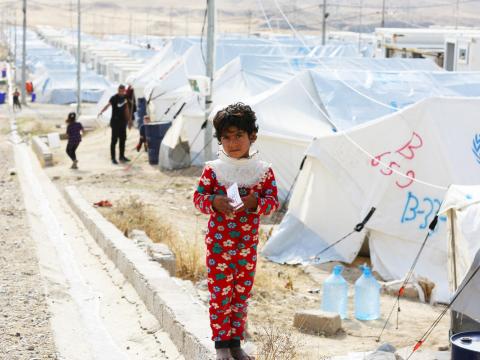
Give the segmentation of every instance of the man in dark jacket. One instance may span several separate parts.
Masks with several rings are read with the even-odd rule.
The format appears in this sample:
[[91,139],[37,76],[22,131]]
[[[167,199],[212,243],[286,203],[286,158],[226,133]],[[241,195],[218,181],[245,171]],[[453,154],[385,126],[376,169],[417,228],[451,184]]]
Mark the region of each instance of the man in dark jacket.
[[120,162],[126,162],[131,161],[125,157],[125,144],[127,136],[127,126],[130,130],[132,126],[132,116],[130,113],[130,109],[127,102],[126,95],[126,89],[124,85],[119,85],[117,94],[111,97],[108,104],[104,107],[100,113],[101,116],[111,105],[112,109],[112,117],[111,115],[110,125],[112,133],[111,140],[111,159],[113,164],[118,164],[116,157],[116,145],[119,141],[119,158]]

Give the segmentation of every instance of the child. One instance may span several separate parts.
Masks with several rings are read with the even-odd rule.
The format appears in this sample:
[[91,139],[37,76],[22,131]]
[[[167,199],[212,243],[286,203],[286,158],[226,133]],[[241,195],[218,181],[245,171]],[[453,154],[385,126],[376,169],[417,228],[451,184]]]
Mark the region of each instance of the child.
[[20,95],[20,91],[19,93],[18,89],[15,89],[14,93],[13,94],[13,109],[18,108],[20,111],[21,109],[21,104],[19,99]]
[[[276,182],[271,167],[266,163],[250,155],[250,147],[255,142],[257,133],[256,116],[250,107],[241,103],[228,106],[217,113],[214,119],[215,135],[222,148],[219,154],[219,159],[206,164],[197,189],[194,195],[194,202],[197,209],[210,216],[206,238],[208,286],[210,294],[210,321],[218,360],[252,360],[242,349],[240,341],[244,340],[247,315],[247,302],[253,285],[257,256],[258,232],[261,215],[269,215],[277,209],[278,205]],[[244,205],[236,211],[226,195],[227,188],[236,183]]]
[[76,121],[76,114],[72,111],[68,116],[66,123],[68,124],[66,133],[68,137],[68,144],[67,142],[66,152],[73,162],[71,169],[78,169],[78,161],[76,157],[76,151],[82,139],[83,128],[82,124]]

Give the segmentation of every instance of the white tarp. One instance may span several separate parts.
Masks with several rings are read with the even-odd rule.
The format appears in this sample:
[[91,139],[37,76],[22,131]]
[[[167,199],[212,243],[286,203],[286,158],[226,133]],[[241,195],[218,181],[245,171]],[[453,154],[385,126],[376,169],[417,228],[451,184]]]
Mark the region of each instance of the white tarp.
[[312,73],[319,96],[328,112],[335,121],[338,128],[345,130],[351,127],[394,112],[428,97],[439,96],[480,96],[480,72],[461,73],[440,71],[416,71],[404,70],[399,75],[399,70],[379,71],[372,65],[373,70],[356,70],[332,69],[321,66],[317,67]]
[[[400,279],[405,276],[427,232],[429,223],[439,209],[446,189],[450,183],[475,184],[480,182],[479,154],[472,151],[472,141],[480,136],[480,124],[475,117],[480,104],[480,99],[454,98],[430,98],[398,112],[346,132],[322,137],[314,141],[307,152],[308,157],[293,194],[288,213],[276,232],[263,249],[263,254],[272,260],[283,263],[307,263],[320,251],[352,230],[373,205],[378,210],[368,224],[370,251],[374,268],[386,279]],[[446,302],[449,298],[447,274],[446,219],[443,215],[439,220],[438,230],[432,235],[416,268],[416,274],[431,279],[436,285],[436,298]],[[320,256],[320,261],[338,260],[350,263],[357,255],[364,237],[357,234]],[[435,185],[430,186],[399,176],[370,158],[361,149],[365,150],[400,172]]]
[[[449,268],[450,282],[452,291],[458,290],[460,294],[452,305],[452,309],[480,322],[480,307],[477,300],[480,293],[480,272],[474,273],[480,266],[480,186],[464,186],[452,185],[447,192],[441,211],[442,214],[448,215],[449,235],[448,243],[449,249]],[[472,144],[474,148],[478,148],[479,141],[476,141]]]

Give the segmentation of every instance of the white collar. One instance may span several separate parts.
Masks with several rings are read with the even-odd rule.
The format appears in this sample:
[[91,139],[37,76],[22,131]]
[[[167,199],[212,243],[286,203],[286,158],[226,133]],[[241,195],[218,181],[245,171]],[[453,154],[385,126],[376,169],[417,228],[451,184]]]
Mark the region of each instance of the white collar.
[[219,151],[219,159],[206,163],[212,168],[216,175],[217,182],[221,185],[228,187],[236,183],[240,187],[251,187],[261,182],[267,174],[267,173],[271,165],[258,159],[258,153],[252,154],[249,158],[235,159],[228,156],[222,151]]

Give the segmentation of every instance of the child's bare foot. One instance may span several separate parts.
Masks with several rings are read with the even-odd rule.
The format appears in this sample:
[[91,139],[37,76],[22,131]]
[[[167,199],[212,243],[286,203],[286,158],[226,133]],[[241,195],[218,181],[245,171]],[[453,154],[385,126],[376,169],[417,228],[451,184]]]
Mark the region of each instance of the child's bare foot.
[[255,357],[251,356],[248,355],[242,348],[238,347],[239,348],[231,348],[230,351],[231,354],[235,360],[255,360]]
[[235,360],[230,353],[230,349],[226,348],[227,349],[216,349],[216,360]]

